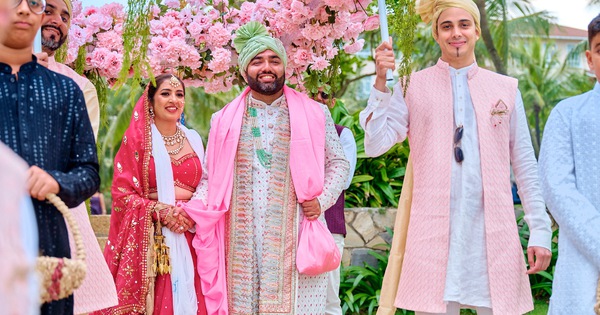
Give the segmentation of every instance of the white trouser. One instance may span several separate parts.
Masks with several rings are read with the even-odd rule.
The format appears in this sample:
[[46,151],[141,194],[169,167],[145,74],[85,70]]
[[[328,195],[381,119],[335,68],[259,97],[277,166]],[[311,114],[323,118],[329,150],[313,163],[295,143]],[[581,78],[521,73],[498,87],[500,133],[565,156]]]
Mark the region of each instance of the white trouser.
[[[456,302],[449,302],[447,305],[447,311],[444,313],[435,313],[419,312],[415,312],[415,315],[459,315],[460,313],[460,304]],[[477,315],[492,315],[492,309],[484,307],[476,307]]]
[[[340,268],[338,265],[338,268],[328,273],[327,294],[326,307],[325,314],[330,315],[342,315],[341,302],[339,298],[340,276]],[[344,236],[341,234],[332,234],[336,244],[340,252],[340,256],[344,255],[343,254],[344,242]]]

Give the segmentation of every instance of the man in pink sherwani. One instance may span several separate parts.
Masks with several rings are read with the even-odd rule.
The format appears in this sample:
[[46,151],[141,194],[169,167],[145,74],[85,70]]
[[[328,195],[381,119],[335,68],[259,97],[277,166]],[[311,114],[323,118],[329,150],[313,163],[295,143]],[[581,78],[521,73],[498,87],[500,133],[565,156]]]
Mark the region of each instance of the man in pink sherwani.
[[[459,314],[461,308],[477,309],[478,314],[523,314],[533,309],[528,274],[545,270],[549,264],[551,235],[550,222],[539,187],[536,162],[517,80],[478,67],[474,54],[475,45],[480,35],[480,14],[473,0],[424,0],[417,4],[417,11],[426,23],[432,22],[432,33],[443,54],[436,65],[412,74],[406,96],[399,82],[394,88],[393,95],[386,86],[386,70],[395,68],[395,59],[390,42],[383,42],[376,50],[376,81],[366,108],[360,115],[361,124],[365,130],[365,152],[372,157],[382,154],[392,146],[408,137],[410,144],[413,176],[412,197],[405,252],[399,254],[397,241],[393,244],[378,314],[393,314],[395,307],[413,310],[418,314]],[[531,234],[527,251],[529,270],[525,266],[513,208],[510,180],[511,165],[514,171]],[[397,254],[403,255],[403,261],[394,258]]]

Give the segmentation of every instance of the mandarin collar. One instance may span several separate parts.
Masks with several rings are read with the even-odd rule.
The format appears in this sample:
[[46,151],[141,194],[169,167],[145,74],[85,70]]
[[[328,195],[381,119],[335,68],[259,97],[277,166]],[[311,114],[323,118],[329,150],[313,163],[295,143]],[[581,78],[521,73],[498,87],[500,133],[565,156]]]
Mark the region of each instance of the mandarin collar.
[[283,94],[278,98],[275,100],[270,104],[266,104],[265,102],[258,100],[254,98],[253,97],[251,93],[248,93],[250,102],[253,106],[258,108],[277,107],[281,107],[284,103],[285,98],[285,94]]
[[[37,59],[35,55],[32,55],[32,61],[26,63],[21,65],[18,73],[30,74],[40,66],[37,62]],[[10,65],[3,63],[0,62],[0,72],[3,73],[8,74],[12,74],[12,69]]]
[[448,63],[439,58],[437,63],[436,66],[446,71],[451,72],[451,70],[460,71],[467,70],[468,68],[467,77],[468,79],[472,79],[478,72],[479,68],[476,62],[474,62],[470,65],[466,67],[464,67],[460,69],[455,69],[451,67]]

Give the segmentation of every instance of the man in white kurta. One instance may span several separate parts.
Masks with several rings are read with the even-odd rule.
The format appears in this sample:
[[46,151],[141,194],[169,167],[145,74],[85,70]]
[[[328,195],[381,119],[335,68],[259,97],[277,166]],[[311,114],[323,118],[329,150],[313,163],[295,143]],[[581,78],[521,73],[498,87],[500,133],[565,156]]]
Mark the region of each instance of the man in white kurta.
[[[512,90],[514,109],[505,117],[480,117],[473,102],[475,92],[470,90],[471,80],[480,73],[474,57],[474,45],[479,36],[479,18],[477,8],[471,0],[453,1],[439,1],[435,6],[429,1],[421,1],[420,14],[432,20],[434,37],[442,49],[442,59],[428,72],[448,71],[450,87],[444,91],[431,91],[431,93],[449,93],[440,98],[451,98],[454,127],[462,130],[462,138],[454,136],[454,152],[447,152],[447,159],[451,160],[449,206],[449,239],[447,265],[438,267],[446,269],[443,297],[447,312],[432,312],[436,314],[458,314],[460,307],[476,308],[479,314],[492,314],[493,309],[497,310],[490,291],[489,264],[486,237],[485,202],[480,149],[489,145],[480,141],[480,124],[487,124],[494,119],[504,119],[504,125],[508,124],[510,159],[519,187],[525,210],[525,218],[531,230],[528,253],[531,273],[547,268],[551,255],[549,250],[551,236],[550,223],[539,188],[536,163],[520,92]],[[398,82],[392,95],[385,85],[385,70],[395,66],[390,43],[384,43],[376,50],[377,78],[366,108],[360,115],[361,124],[365,130],[365,152],[373,157],[384,153],[393,145],[411,136],[411,125],[438,124],[443,122],[426,121],[411,121],[409,106],[402,93],[403,89]],[[385,314],[399,304],[397,297],[394,304],[389,306],[394,300],[383,303],[379,314]],[[428,89],[429,80],[418,80],[410,89]],[[438,156],[415,156],[412,151],[413,159],[438,159]],[[415,309],[418,314],[433,314],[422,309]],[[411,232],[410,227],[407,243],[411,243]],[[420,135],[413,135],[413,141],[418,141]],[[389,288],[394,296],[396,288]],[[460,157],[455,150],[460,147]],[[440,106],[440,104],[430,104],[427,106]],[[416,170],[415,181],[419,175]],[[451,134],[454,129],[446,131]],[[402,302],[408,305],[413,302]],[[486,109],[494,106],[486,105]]]
[[[545,126],[540,155],[540,175],[544,197],[551,213],[559,226],[559,253],[553,281],[553,288],[550,304],[549,314],[556,315],[568,314],[595,315],[594,306],[598,303],[596,295],[600,271],[600,196],[600,85],[597,81],[592,91],[562,101],[553,109]],[[590,47],[586,54],[590,69],[600,80],[600,14],[589,23],[588,32]]]

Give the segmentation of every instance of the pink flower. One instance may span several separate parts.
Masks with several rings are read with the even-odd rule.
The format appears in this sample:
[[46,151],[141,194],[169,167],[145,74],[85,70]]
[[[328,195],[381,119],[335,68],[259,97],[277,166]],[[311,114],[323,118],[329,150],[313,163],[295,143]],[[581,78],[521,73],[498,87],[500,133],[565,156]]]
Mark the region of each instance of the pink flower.
[[169,45],[169,41],[167,38],[160,36],[153,36],[150,43],[148,47],[150,51],[153,55],[159,55],[166,51],[166,50]]
[[150,28],[150,34],[155,35],[163,35],[164,31],[164,24],[159,20],[152,20],[149,22]]
[[226,71],[230,68],[231,60],[231,51],[227,49],[221,48],[216,48],[211,51],[212,59],[208,64],[208,68],[214,72],[218,73]]
[[364,43],[365,40],[364,39],[360,39],[351,44],[347,44],[343,47],[344,51],[348,54],[353,54],[358,52],[362,50]]
[[307,65],[310,60],[312,60],[312,53],[305,49],[299,49],[294,53],[293,58],[294,62],[298,65]]
[[179,0],[165,0],[164,3],[167,7],[174,9],[179,9],[181,5]]
[[99,33],[97,36],[97,47],[101,47],[117,51],[122,52],[123,48],[123,41],[122,37],[114,31],[106,31],[108,32]]
[[311,69],[319,71],[321,70],[325,70],[330,64],[328,60],[326,60],[326,58],[322,56],[316,57],[318,56],[313,56],[313,64],[311,65]]
[[337,55],[339,51],[337,47],[330,48],[332,49],[327,50],[326,58],[330,60],[331,59],[332,59]]
[[229,43],[231,39],[231,34],[224,28],[222,23],[216,23],[208,29],[208,40],[207,45],[210,47],[221,47]]
[[312,40],[318,40],[323,38],[329,35],[330,34],[332,29],[331,26],[325,25],[322,26],[320,25],[307,24],[303,30],[302,31],[302,35],[306,38]]
[[194,21],[195,22],[191,22],[187,27],[187,29],[189,33],[193,38],[197,38],[202,32],[203,30],[202,26],[198,23]]
[[366,31],[371,31],[379,28],[379,16],[377,15],[373,15],[375,16],[371,16],[366,19],[363,24],[365,32]]
[[161,11],[160,7],[157,5],[153,5],[150,9],[151,13],[151,16],[154,17],[158,17]]
[[75,17],[81,14],[82,10],[82,5],[81,1],[77,0],[73,1],[72,2],[72,13],[73,17]]
[[77,25],[72,25],[70,29],[69,30],[68,39],[69,37],[69,44],[77,45],[78,47],[84,45],[86,42],[86,37],[87,33],[84,30],[84,29]]
[[85,17],[89,16],[97,12],[98,12],[98,8],[97,8],[93,6],[89,6],[84,9],[83,12],[82,12]]
[[186,34],[185,30],[181,28],[177,27],[172,29],[168,32],[167,37],[170,40],[185,40]]

